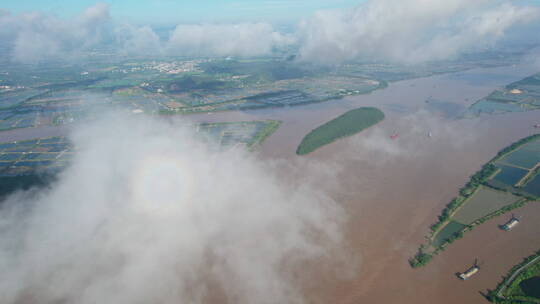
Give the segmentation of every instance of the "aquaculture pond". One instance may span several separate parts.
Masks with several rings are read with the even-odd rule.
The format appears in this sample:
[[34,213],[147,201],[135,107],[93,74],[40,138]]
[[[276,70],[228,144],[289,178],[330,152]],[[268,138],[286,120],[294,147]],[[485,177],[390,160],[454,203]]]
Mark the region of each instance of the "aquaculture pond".
[[470,113],[473,115],[488,114],[495,114],[509,112],[521,112],[526,110],[518,104],[512,103],[505,103],[487,100],[481,100],[470,107],[468,111]]
[[534,297],[540,299],[540,276],[536,276],[528,279],[521,282],[520,283],[519,285],[522,290],[527,296]]
[[465,110],[465,106],[457,103],[445,101],[429,98],[426,102],[426,109],[431,112],[443,114],[442,115],[447,118],[455,118],[461,115]]
[[514,185],[524,177],[528,172],[527,170],[515,167],[498,164],[497,165],[501,170],[493,179],[493,180],[504,184],[509,186],[513,186]]
[[0,177],[12,177],[22,175],[30,175],[43,170],[58,170],[66,166],[68,161],[72,155],[72,148],[70,143],[63,137],[53,137],[49,138],[37,139],[31,140],[0,143]]
[[535,145],[528,145],[504,157],[501,161],[502,162],[516,166],[529,169],[533,168],[540,160],[540,152]]
[[528,182],[523,189],[524,191],[533,195],[537,197],[540,197],[540,175],[537,175],[534,179]]
[[241,144],[249,147],[262,142],[264,139],[275,131],[279,125],[278,121],[266,121],[229,122],[223,123],[206,123],[200,124],[197,128],[198,131],[222,147],[228,147]]
[[462,224],[455,221],[451,221],[440,231],[439,232],[434,239],[432,244],[434,247],[438,247],[442,245],[444,243],[456,233],[461,231],[467,226]]

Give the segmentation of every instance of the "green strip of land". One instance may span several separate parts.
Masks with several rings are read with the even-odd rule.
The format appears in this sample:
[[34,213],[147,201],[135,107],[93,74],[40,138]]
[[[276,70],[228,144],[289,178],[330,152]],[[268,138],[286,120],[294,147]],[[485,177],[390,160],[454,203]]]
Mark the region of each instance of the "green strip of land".
[[310,153],[323,146],[331,143],[338,139],[353,135],[376,124],[384,119],[384,113],[377,108],[369,107],[364,107],[352,110],[351,110],[332,120],[318,127],[305,136],[295,152],[299,155],[304,155]]
[[[430,226],[431,230],[427,238],[428,242],[421,245],[416,255],[409,260],[411,267],[419,267],[426,264],[436,255],[456,240],[462,237],[464,233],[492,218],[521,207],[527,203],[540,200],[537,186],[540,182],[536,171],[540,162],[540,153],[536,150],[540,145],[540,133],[522,139],[503,149],[489,162],[483,166],[481,170],[474,174],[466,185],[460,189],[459,194],[446,206],[438,217],[438,221]],[[500,162],[504,160],[504,165]]]

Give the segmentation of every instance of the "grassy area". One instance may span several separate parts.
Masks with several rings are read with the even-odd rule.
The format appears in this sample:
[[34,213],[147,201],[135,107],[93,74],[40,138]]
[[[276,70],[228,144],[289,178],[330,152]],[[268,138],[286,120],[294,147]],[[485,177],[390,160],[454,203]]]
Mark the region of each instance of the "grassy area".
[[296,154],[301,155],[307,154],[325,145],[329,144],[338,139],[353,135],[376,124],[384,119],[384,113],[377,108],[369,107],[364,107],[352,110],[318,127],[305,136],[297,149]]

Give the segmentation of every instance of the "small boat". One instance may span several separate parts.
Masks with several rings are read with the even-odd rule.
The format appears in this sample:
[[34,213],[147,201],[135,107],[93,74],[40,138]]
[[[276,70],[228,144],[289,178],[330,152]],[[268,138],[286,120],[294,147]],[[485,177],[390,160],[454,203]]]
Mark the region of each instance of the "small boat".
[[512,213],[512,218],[507,222],[503,225],[500,226],[501,229],[506,231],[510,231],[511,230],[518,224],[519,224],[519,219],[513,214]]
[[477,262],[477,260],[475,260],[474,265],[464,272],[463,273],[459,273],[457,274],[460,279],[462,280],[466,280],[468,279],[479,272],[480,268]]

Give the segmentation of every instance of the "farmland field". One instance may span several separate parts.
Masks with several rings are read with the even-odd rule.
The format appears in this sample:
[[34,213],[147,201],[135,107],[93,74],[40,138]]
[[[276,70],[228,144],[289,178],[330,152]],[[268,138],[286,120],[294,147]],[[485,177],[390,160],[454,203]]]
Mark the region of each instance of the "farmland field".
[[504,207],[505,206],[517,201],[519,198],[512,194],[494,190],[486,187],[480,186],[476,193],[464,203],[463,207],[460,208],[454,216],[453,219],[458,222],[464,224],[469,224],[483,217]]

